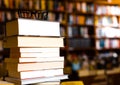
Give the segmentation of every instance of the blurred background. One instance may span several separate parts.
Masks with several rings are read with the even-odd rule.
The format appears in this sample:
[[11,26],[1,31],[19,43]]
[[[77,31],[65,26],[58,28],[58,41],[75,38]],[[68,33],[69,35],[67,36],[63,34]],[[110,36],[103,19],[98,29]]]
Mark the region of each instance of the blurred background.
[[[61,34],[64,38],[64,43],[65,47],[60,49],[60,55],[65,57],[65,63],[64,74],[69,74],[71,80],[75,80],[77,76],[78,77],[83,81],[85,85],[120,85],[120,32],[120,0],[0,0],[0,77],[5,76],[4,68],[3,64],[4,62],[4,58],[9,57],[9,49],[4,49],[3,46],[3,42],[6,35],[6,31],[5,26],[6,22],[14,19],[19,18],[18,13],[19,10],[28,10],[33,12],[36,11],[42,10],[43,11],[47,11],[48,13],[48,17],[44,20],[52,21],[56,21],[60,22],[60,30]],[[27,16],[23,15],[22,14],[22,18],[28,18]],[[42,20],[44,19],[40,18],[38,19]]]

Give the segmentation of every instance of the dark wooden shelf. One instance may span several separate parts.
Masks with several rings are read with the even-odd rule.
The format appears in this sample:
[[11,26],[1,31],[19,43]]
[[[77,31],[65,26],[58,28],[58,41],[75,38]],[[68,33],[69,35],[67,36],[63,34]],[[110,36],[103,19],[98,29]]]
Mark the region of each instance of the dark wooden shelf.
[[119,41],[120,37],[112,37],[114,38],[105,37],[97,38],[96,36],[96,40],[105,39],[118,39]]

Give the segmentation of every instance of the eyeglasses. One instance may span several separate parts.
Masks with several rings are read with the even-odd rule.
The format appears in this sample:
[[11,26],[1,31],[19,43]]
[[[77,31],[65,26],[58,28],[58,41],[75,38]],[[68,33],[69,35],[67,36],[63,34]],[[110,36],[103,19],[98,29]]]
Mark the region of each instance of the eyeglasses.
[[48,16],[48,11],[38,10],[33,11],[27,10],[18,10],[18,17],[21,18],[35,19],[42,20],[47,20]]

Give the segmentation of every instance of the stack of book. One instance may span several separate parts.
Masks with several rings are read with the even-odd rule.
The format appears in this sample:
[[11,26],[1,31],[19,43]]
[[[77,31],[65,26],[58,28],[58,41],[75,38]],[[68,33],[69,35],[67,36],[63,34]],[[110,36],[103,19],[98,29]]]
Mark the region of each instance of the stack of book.
[[12,82],[16,84],[17,85],[31,84],[43,82],[47,82],[47,83],[52,81],[57,82],[55,81],[60,82],[61,79],[65,79],[69,76],[63,74],[64,62],[64,57],[62,56],[60,56],[60,47],[64,47],[63,37],[60,36],[60,29],[59,22],[53,22],[36,20],[26,19],[19,18],[17,19],[6,23],[6,36],[7,34],[6,42],[4,42],[4,48],[10,48],[10,54],[9,58],[5,58],[6,67],[8,71],[8,77],[5,78],[6,81]]

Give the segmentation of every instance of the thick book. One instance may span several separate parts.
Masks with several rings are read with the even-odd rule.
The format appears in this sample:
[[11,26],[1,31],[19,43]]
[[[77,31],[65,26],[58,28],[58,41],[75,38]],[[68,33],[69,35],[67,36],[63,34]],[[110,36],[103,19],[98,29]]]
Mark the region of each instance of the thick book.
[[23,63],[36,62],[46,62],[57,61],[55,62],[60,61],[64,61],[64,57],[63,56],[49,57],[50,56],[46,57],[42,56],[44,57],[33,57],[29,58],[31,57],[27,58],[23,57],[17,58],[5,58],[4,62],[15,63]]
[[49,57],[47,56],[52,57],[59,56],[60,54],[61,53],[53,52],[46,52],[42,53],[38,52],[23,52],[19,53],[21,52],[15,52],[17,53],[14,52],[12,53],[10,53],[10,57],[12,58],[23,57]]
[[9,82],[5,81],[1,81],[0,79],[0,85],[14,85],[16,84]]
[[30,71],[35,70],[39,70],[52,69],[60,68],[64,68],[64,61],[58,61],[60,62],[56,61],[52,61],[54,62],[40,62],[26,63],[11,63],[7,62],[6,65],[6,69],[13,69],[19,72],[24,71],[29,71],[32,70]]
[[63,47],[64,46],[63,43],[63,37],[37,37],[33,36],[35,37],[31,36],[11,36],[13,37],[9,37],[5,40],[7,41],[2,44],[4,44],[4,48],[19,47]]
[[44,82],[33,84],[34,85],[60,85],[61,82],[59,81],[53,81],[51,82]]
[[37,78],[25,79],[21,79],[10,77],[5,77],[5,80],[11,82],[16,83],[18,85],[31,84],[39,83],[43,82],[47,82],[58,81],[65,79],[68,79],[68,75],[58,75],[60,76],[49,77]]
[[8,69],[8,73],[9,77],[12,77],[22,79],[35,78],[42,77],[40,78],[47,77],[51,77],[55,76],[64,75],[63,72],[63,68],[58,68],[60,69],[52,69],[40,70],[28,71],[24,71],[20,72],[14,71],[11,69],[12,70]]
[[51,52],[55,52],[59,53],[60,52],[60,48],[59,47],[53,48],[36,48],[38,47],[34,48],[28,48],[30,47],[27,48],[23,47],[25,48],[19,47],[21,48],[17,47],[13,47],[15,48],[10,48],[10,53],[15,52],[38,52],[42,53]]
[[32,35],[37,36],[60,36],[60,24],[59,22],[51,21],[43,21],[39,20],[27,19],[19,18],[17,19],[6,23],[6,36],[19,35],[30,35],[34,36]]

